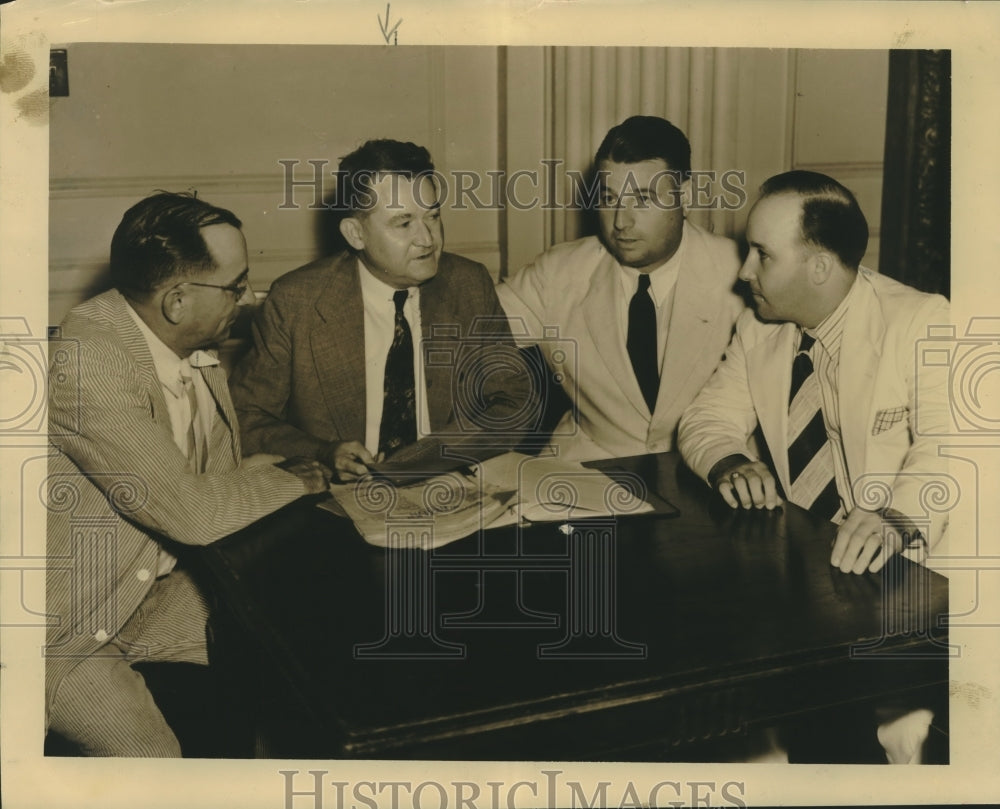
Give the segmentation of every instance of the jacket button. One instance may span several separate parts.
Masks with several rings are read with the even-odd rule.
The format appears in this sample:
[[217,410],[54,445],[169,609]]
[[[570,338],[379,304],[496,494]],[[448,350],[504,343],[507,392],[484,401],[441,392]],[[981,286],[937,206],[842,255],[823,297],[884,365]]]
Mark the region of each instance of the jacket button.
[[151,574],[148,569],[139,569],[136,574],[138,580],[144,582],[150,579]]
[[102,643],[108,640],[108,635],[106,631],[102,629],[97,631],[94,636],[95,640]]

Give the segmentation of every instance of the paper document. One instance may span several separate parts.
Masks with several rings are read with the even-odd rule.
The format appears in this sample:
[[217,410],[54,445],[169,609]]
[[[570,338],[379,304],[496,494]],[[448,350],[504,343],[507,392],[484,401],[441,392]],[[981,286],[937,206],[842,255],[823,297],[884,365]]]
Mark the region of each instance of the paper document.
[[576,520],[599,516],[652,513],[654,507],[646,500],[646,486],[638,475],[619,475],[616,482],[601,471],[549,456],[538,457],[509,452],[469,467],[463,472],[451,472],[407,486],[397,486],[379,477],[366,478],[352,485],[330,487],[336,502],[325,506],[336,512],[341,510],[349,516],[366,541],[379,546],[433,548],[488,528],[519,523]]

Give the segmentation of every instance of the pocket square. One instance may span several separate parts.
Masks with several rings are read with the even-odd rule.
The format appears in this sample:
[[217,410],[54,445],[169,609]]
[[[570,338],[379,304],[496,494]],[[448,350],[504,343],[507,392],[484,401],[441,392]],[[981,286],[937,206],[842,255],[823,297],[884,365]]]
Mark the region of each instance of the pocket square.
[[908,407],[896,407],[881,410],[877,412],[875,418],[872,429],[872,435],[878,435],[889,430],[898,423],[904,420],[908,413]]

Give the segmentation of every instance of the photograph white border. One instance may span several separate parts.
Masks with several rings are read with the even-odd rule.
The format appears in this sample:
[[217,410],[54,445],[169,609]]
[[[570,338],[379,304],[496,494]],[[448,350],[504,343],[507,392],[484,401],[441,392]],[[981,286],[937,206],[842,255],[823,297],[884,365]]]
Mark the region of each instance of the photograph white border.
[[[601,781],[610,781],[607,796],[618,804],[630,782],[642,800],[657,782],[742,782],[745,804],[955,803],[1000,800],[1000,770],[997,766],[1000,669],[996,572],[984,565],[977,594],[952,589],[952,604],[973,603],[983,625],[952,630],[950,641],[962,648],[962,657],[952,661],[951,765],[892,772],[879,767],[787,765],[551,764],[508,762],[267,761],[46,759],[42,757],[42,630],[6,625],[2,616],[18,613],[22,597],[37,605],[45,594],[31,589],[42,579],[26,568],[22,525],[34,536],[30,547],[43,547],[44,509],[39,503],[21,513],[20,459],[44,451],[45,435],[7,440],[0,434],[0,544],[0,660],[0,750],[4,807],[221,807],[301,809],[315,805],[307,796],[287,802],[282,770],[327,770],[326,782],[469,781],[483,786],[477,806],[489,806],[487,781],[537,783],[516,793],[517,806],[546,805],[544,770],[560,770],[559,782],[580,781],[590,796]],[[1000,7],[990,3],[872,2],[576,2],[572,0],[438,3],[392,0],[400,44],[626,45],[811,48],[946,48],[952,51],[953,80],[952,191],[952,312],[960,333],[971,316],[993,316],[1000,303],[1000,207],[995,196],[1000,177],[996,132],[1000,131]],[[47,87],[48,48],[68,43],[113,41],[337,44],[382,44],[377,14],[385,14],[385,2],[279,0],[194,2],[182,0],[117,0],[52,3],[20,1],[1,7],[3,54],[15,49],[30,55]],[[30,335],[44,338],[47,321],[48,134],[45,105],[18,103],[35,85],[0,98],[0,314],[8,328],[20,317]],[[967,503],[952,521],[952,530],[973,530],[997,505]],[[980,543],[984,553],[999,557],[995,530]],[[322,809],[337,807],[335,789],[328,788]],[[423,806],[439,806],[437,794],[425,793]]]

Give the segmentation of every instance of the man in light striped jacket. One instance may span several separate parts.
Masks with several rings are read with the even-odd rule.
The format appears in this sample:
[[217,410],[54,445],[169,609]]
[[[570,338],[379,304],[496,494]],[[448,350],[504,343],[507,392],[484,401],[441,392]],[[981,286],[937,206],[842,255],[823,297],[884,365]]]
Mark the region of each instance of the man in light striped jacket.
[[85,754],[111,756],[179,756],[181,747],[132,663],[145,660],[206,663],[206,600],[173,552],[183,545],[205,545],[231,533],[307,493],[321,492],[328,486],[330,471],[315,461],[294,460],[278,468],[276,456],[255,456],[242,461],[239,431],[224,373],[210,349],[226,337],[241,304],[251,300],[246,247],[237,217],[189,195],[158,193],[128,209],[112,240],[110,267],[115,288],[75,307],[62,324],[61,338],[77,348],[78,362],[53,364],[49,382],[50,439],[55,448],[49,463],[47,611],[59,619],[50,626],[46,651],[46,716],[48,727],[79,746]]

